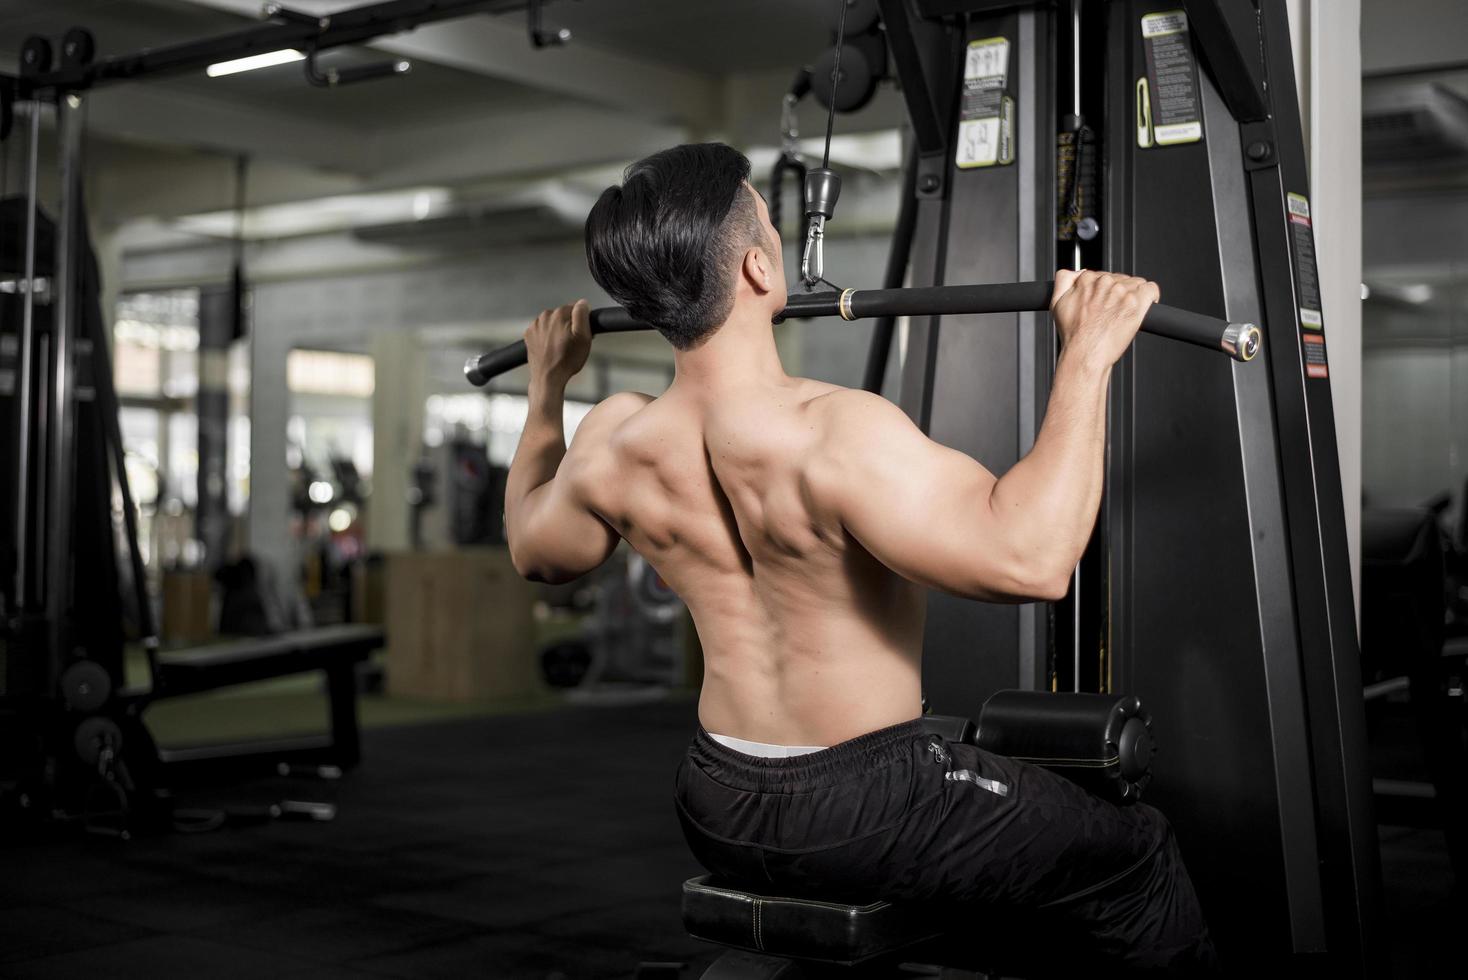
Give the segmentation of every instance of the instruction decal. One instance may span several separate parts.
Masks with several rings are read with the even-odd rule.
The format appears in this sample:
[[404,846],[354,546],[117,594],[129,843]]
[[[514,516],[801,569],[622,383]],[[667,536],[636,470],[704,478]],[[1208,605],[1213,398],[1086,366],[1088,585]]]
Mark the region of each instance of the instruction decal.
[[962,169],[1007,165],[1014,162],[1015,99],[1009,89],[1009,63],[1011,44],[1006,37],[991,37],[970,42],[966,51],[955,164]]
[[1325,351],[1324,337],[1317,333],[1302,334],[1302,342],[1303,358],[1306,376],[1310,378],[1328,378],[1328,364]]
[[1203,135],[1198,72],[1191,46],[1187,15],[1182,9],[1148,14],[1140,18],[1146,66],[1146,87],[1138,85],[1139,95],[1147,98],[1146,116],[1150,129],[1147,145],[1166,146],[1199,142]]
[[1313,240],[1313,230],[1309,201],[1303,194],[1287,193],[1287,202],[1291,249],[1296,273],[1296,286],[1300,305],[1299,314],[1302,327],[1314,330],[1323,330],[1323,323],[1318,276]]
[[1290,246],[1295,282],[1305,375],[1310,378],[1328,378],[1328,369],[1323,332],[1324,328],[1317,267],[1314,247],[1311,211],[1308,198],[1301,194],[1287,193],[1286,198]]

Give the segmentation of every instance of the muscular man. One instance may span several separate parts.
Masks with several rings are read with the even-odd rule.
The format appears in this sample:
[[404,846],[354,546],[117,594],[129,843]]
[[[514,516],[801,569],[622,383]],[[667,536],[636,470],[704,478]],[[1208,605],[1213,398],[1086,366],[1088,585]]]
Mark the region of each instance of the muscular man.
[[1110,368],[1128,347],[1159,289],[1148,281],[1103,273],[1058,271],[1052,312],[1063,341],[1048,408],[1032,451],[999,479],[970,457],[930,441],[899,409],[879,396],[785,374],[770,323],[787,298],[780,239],[748,177],[748,160],[725,145],[703,144],[664,150],[637,163],[593,207],[585,226],[588,261],[595,280],[634,315],[657,326],[674,348],[676,378],[663,395],[615,394],[588,413],[567,450],[561,425],[564,387],[587,360],[590,336],[586,302],[544,312],[525,333],[531,373],[528,420],[507,481],[506,520],[514,566],[529,579],[559,583],[592,571],[625,538],[687,602],[706,660],[697,733],[677,778],[677,807],[693,852],[709,870],[750,884],[852,898],[942,900],[948,907],[1022,913],[1088,940],[1065,947],[1122,967],[1194,972],[1213,957],[1197,902],[1166,821],[1150,807],[1117,808],[1048,772],[922,732],[920,662],[927,588],[994,603],[1061,598],[1095,522],[1102,486],[1106,395]]

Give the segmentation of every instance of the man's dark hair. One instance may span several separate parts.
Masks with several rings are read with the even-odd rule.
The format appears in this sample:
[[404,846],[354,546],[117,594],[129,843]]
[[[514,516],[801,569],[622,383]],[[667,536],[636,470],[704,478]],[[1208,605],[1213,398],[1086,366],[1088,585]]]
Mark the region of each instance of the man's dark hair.
[[627,167],[621,185],[607,188],[590,211],[586,224],[586,250],[590,272],[599,285],[634,316],[655,326],[679,350],[697,348],[727,317],[733,305],[733,265],[749,246],[771,248],[760,226],[752,196],[742,187],[750,173],[750,162],[739,152],[720,142],[677,146],[651,155]]

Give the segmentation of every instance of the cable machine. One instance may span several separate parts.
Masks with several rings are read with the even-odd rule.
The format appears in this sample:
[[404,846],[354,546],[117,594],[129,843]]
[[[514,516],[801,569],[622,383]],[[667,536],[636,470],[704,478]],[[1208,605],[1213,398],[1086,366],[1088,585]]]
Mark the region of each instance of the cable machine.
[[[898,316],[911,318],[896,400],[929,436],[1004,472],[1032,447],[1046,405],[1058,348],[1054,330],[1026,289],[1057,266],[1111,269],[1157,280],[1167,303],[1221,315],[1177,344],[1155,336],[1176,311],[1157,308],[1112,377],[1105,493],[1094,537],[1061,603],[1002,606],[931,594],[924,643],[924,686],[936,714],[974,718],[995,691],[1113,694],[1139,697],[1152,713],[1159,746],[1148,796],[1172,821],[1225,964],[1317,976],[1376,976],[1381,970],[1379,861],[1367,763],[1361,676],[1310,203],[1284,0],[912,0],[876,0],[892,71],[905,97],[910,139],[902,202],[884,289],[793,293],[783,316],[878,316],[864,384],[880,389]],[[801,274],[807,289],[825,281],[819,246],[840,185],[814,169],[805,174],[807,233]],[[684,917],[695,932],[738,912],[739,902],[784,900],[688,883]],[[525,360],[520,344],[466,364],[472,384]],[[791,939],[787,955],[848,962],[855,946]],[[834,905],[858,938],[892,945],[869,910]],[[731,956],[729,976],[782,976],[785,961]],[[645,329],[616,308],[592,312],[593,331]],[[812,71],[812,84],[841,88],[839,53]],[[792,937],[825,926],[795,903]],[[1230,352],[1232,359],[1205,356],[1203,346]]]
[[[161,770],[170,760],[157,751],[140,717],[149,702],[169,690],[180,693],[270,676],[269,657],[287,667],[300,646],[277,642],[232,651],[210,678],[199,665],[173,675],[162,669],[137,533],[137,513],[127,481],[110,353],[99,303],[100,279],[88,239],[83,192],[85,122],[88,94],[94,88],[202,70],[212,63],[283,49],[304,50],[306,81],[329,88],[403,73],[410,65],[396,60],[338,70],[317,64],[321,52],[465,15],[526,10],[530,42],[537,47],[567,43],[570,32],[544,28],[540,0],[390,0],[319,16],[267,2],[260,23],[205,39],[101,58],[89,31],[72,27],[57,44],[35,35],[21,44],[18,76],[0,76],[0,140],[9,141],[23,127],[24,195],[0,209],[0,464],[16,477],[0,489],[0,800],[0,809],[79,821],[90,830],[127,836],[136,812],[161,799]],[[335,751],[350,764],[357,760],[353,662],[382,640],[377,637],[317,637],[313,654],[342,653],[329,671]],[[60,202],[54,222],[42,209],[38,188],[43,115],[54,114]],[[129,618],[146,654],[150,684],[141,690],[126,688],[123,623]],[[121,499],[122,533],[113,527],[113,486]],[[194,752],[192,759],[215,763],[224,753]],[[231,291],[237,314],[244,286],[237,281]],[[118,542],[126,552],[125,575],[119,575]]]
[[[1231,961],[1363,976],[1378,965],[1379,877],[1346,533],[1304,154],[1284,0],[1138,0],[996,3],[971,0],[882,0],[880,5],[918,152],[910,281],[919,284],[1029,278],[1058,266],[1105,268],[1155,279],[1166,301],[1258,324],[1263,336],[1262,372],[1142,335],[1112,376],[1106,491],[1097,530],[1065,601],[1049,606],[996,607],[933,595],[925,643],[925,684],[937,710],[970,715],[994,690],[1117,691],[1138,695],[1153,713],[1160,743],[1149,799],[1172,819],[1221,952]],[[969,317],[924,317],[911,323],[898,401],[929,434],[1002,472],[1031,448],[1047,397],[1056,350],[1052,328],[1033,312],[988,316],[981,343]]]

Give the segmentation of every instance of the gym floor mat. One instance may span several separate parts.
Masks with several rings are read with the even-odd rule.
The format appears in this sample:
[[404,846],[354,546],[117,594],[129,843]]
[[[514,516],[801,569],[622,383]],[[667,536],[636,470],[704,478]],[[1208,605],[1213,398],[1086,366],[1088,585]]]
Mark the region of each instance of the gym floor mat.
[[[691,980],[719,951],[686,936],[679,920],[680,883],[699,871],[686,849],[671,804],[672,774],[695,723],[695,704],[683,699],[617,708],[580,706],[367,729],[363,766],[337,782],[276,778],[179,793],[189,804],[253,803],[289,796],[337,802],[340,814],[333,823],[280,823],[116,841],[97,839],[8,840],[0,849],[0,977],[313,977],[489,977],[534,980],[630,977],[641,961],[682,961]],[[1397,978],[1445,975],[1463,908],[1448,901],[1451,879],[1439,832],[1388,827],[1381,834]]]

